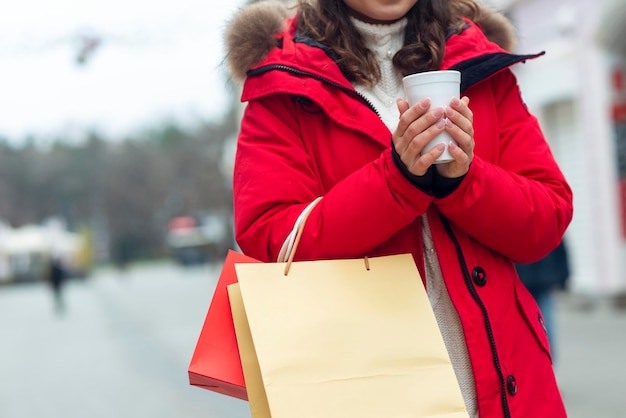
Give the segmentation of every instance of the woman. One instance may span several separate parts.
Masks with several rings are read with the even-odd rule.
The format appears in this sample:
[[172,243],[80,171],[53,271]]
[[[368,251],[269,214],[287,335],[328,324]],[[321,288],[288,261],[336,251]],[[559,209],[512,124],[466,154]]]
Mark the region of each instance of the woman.
[[[548,340],[537,305],[517,277],[513,262],[535,261],[557,246],[572,217],[572,194],[533,116],[526,109],[509,66],[536,57],[510,54],[513,38],[510,24],[501,16],[468,0],[301,0],[294,14],[277,3],[267,2],[244,8],[232,21],[227,32],[228,61],[233,77],[244,80],[242,98],[247,105],[241,124],[234,173],[235,226],[238,243],[246,254],[264,261],[275,261],[299,214],[319,196],[323,197],[311,213],[297,252],[296,259],[328,259],[412,253],[424,281],[471,417],[566,417],[552,368]],[[462,99],[452,100],[449,107],[431,109],[427,99],[411,106],[403,99],[402,75],[436,69],[455,69],[462,72]],[[455,161],[445,164],[432,164],[444,149],[436,148],[422,156],[423,147],[445,128],[459,146],[449,145]],[[487,39],[481,28],[500,40],[504,48]]]

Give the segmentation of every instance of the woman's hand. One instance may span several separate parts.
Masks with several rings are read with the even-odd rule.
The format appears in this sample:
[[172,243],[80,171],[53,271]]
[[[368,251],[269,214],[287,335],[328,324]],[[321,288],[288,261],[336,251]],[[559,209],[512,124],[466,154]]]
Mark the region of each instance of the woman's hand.
[[[421,155],[424,148],[428,143],[446,128],[445,113],[442,107],[430,109],[430,99],[426,98],[411,106],[405,100],[399,99],[397,105],[400,112],[399,124],[392,137],[395,149],[401,160],[412,175],[423,176],[438,157],[446,150],[442,143],[426,154]],[[454,115],[457,119],[461,119],[458,115]]]
[[451,142],[448,146],[449,152],[454,159],[452,162],[436,165],[437,171],[441,176],[449,178],[457,178],[466,174],[473,159],[475,143],[474,140],[473,117],[472,111],[468,108],[469,98],[466,96],[460,99],[455,98],[450,102],[450,106],[445,109],[445,119],[446,117],[445,129],[453,139],[457,142],[458,146]]

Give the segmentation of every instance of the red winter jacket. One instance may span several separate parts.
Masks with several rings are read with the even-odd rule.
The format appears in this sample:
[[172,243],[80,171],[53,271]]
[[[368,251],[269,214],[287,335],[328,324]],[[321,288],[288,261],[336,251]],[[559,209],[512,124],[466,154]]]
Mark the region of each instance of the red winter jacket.
[[424,268],[420,216],[427,213],[447,290],[460,316],[475,377],[480,417],[558,418],[566,415],[551,366],[550,350],[542,316],[533,299],[518,278],[512,261],[525,263],[538,260],[558,245],[572,217],[572,193],[551,153],[535,118],[530,114],[522,100],[515,79],[508,66],[532,57],[512,55],[486,39],[479,27],[469,21],[466,30],[449,38],[442,68],[461,70],[463,94],[468,96],[474,116],[475,156],[469,171],[457,189],[444,198],[437,198],[411,185],[394,164],[390,151],[391,133],[367,102],[353,88],[323,46],[295,35],[295,20],[289,20],[284,30],[276,35],[277,46],[247,72],[241,100],[248,102],[240,128],[234,174],[234,205],[237,242],[247,255],[266,261],[275,261],[283,243],[303,209],[318,196],[324,197],[309,216],[295,259],[328,259],[412,253],[423,278]]

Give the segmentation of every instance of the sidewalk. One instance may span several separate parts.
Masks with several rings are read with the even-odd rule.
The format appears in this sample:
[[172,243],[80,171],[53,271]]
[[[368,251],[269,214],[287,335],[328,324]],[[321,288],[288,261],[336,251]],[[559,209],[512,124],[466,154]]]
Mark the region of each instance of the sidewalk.
[[626,341],[626,310],[622,300],[587,296],[568,293],[562,293],[557,296],[556,329],[556,372],[568,413],[569,418],[622,418],[626,416]]

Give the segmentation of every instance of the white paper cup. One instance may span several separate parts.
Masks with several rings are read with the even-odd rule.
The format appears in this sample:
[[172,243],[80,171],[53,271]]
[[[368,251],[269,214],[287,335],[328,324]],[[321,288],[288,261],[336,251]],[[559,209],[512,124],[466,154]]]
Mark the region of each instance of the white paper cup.
[[[447,107],[452,99],[460,97],[460,87],[461,75],[459,71],[451,70],[441,70],[412,74],[403,78],[403,84],[408,104],[412,105],[424,98],[430,98],[431,102],[431,109],[438,107]],[[442,143],[446,145],[444,152],[434,163],[446,163],[454,160],[450,154],[448,148],[449,142],[455,142],[447,132],[443,131],[429,143],[425,147],[422,152],[426,153],[433,149],[438,144]]]

